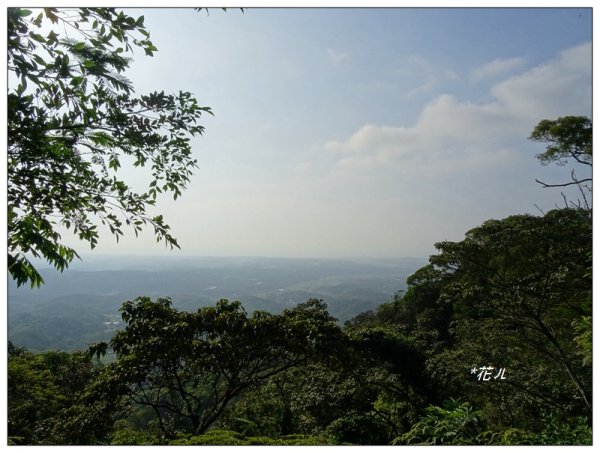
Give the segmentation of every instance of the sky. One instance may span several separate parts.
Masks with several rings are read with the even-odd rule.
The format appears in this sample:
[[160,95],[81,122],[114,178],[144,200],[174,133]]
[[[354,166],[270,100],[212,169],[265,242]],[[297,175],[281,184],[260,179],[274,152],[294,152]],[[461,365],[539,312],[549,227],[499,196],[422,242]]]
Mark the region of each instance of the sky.
[[[535,157],[545,146],[527,139],[538,121],[569,115],[592,115],[592,8],[361,8],[287,9],[255,8],[195,12],[188,8],[127,10],[134,17],[142,15],[158,51],[152,59],[137,53],[128,73],[137,93],[191,91],[202,105],[211,107],[215,115],[204,117],[205,135],[191,141],[198,166],[182,198],[163,197],[153,212],[162,213],[183,250],[174,252],[156,242],[150,231],[136,239],[132,231],[118,242],[105,233],[94,253],[113,254],[322,257],[426,257],[435,252],[435,242],[463,240],[465,232],[488,219],[500,219],[515,214],[544,212],[564,203],[559,189],[544,189],[534,181],[567,182],[572,167],[542,166]],[[141,187],[145,180],[142,175],[123,169],[123,178]],[[82,255],[90,251],[88,245],[65,237]]]

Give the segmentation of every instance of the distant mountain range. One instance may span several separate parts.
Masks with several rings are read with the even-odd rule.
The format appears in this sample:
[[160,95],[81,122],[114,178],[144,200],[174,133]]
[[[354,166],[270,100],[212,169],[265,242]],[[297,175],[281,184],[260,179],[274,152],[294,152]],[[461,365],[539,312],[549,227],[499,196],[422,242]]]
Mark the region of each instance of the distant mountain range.
[[109,339],[122,324],[118,310],[123,302],[139,296],[170,297],[178,309],[193,311],[203,306],[212,305],[221,298],[240,301],[248,313],[258,310],[277,312],[312,298],[322,299],[327,303],[330,313],[341,322],[390,300],[394,294],[406,287],[406,278],[427,262],[418,258],[342,260],[285,258],[179,258],[100,256],[76,263],[62,274],[52,269],[41,269],[46,283],[40,288],[18,287],[9,279],[8,285],[8,338],[19,346],[36,351],[58,349],[67,351],[86,348],[93,342]]

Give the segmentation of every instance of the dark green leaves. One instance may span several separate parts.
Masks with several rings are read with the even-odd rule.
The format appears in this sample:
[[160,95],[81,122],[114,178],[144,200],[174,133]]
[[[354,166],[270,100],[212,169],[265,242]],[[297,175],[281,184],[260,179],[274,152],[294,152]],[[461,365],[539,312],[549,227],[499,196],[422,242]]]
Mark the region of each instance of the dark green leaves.
[[563,187],[577,185],[580,196],[576,201],[568,201],[563,193],[563,198],[567,207],[587,209],[590,221],[592,217],[591,195],[592,191],[592,174],[591,170],[593,154],[592,147],[592,122],[589,118],[581,116],[560,117],[556,120],[543,120],[538,123],[529,138],[534,141],[546,143],[546,151],[536,156],[544,166],[553,163],[563,166],[569,162],[583,165],[583,173],[576,174],[575,168],[571,170],[571,181],[548,183],[536,179],[536,181],[544,187]]
[[145,50],[146,55],[151,56],[153,56],[153,53],[158,50],[152,43],[148,43],[150,44],[146,46],[144,50]]
[[[8,88],[8,202],[11,219],[9,223],[9,271],[19,285],[28,281],[38,286],[43,280],[25,257],[28,253],[42,257],[61,271],[75,255],[73,250],[62,245],[55,229],[60,223],[93,248],[99,240],[98,224],[103,223],[117,239],[124,234],[123,225],[131,226],[137,236],[143,225],[151,225],[157,238],[171,247],[180,247],[162,217],[148,214],[147,207],[154,205],[158,193],[169,192],[178,198],[189,181],[196,163],[191,151],[190,138],[203,133],[204,128],[198,124],[203,113],[212,113],[208,107],[200,107],[191,93],[166,94],[162,92],[134,97],[132,83],[123,75],[132,60],[127,55],[137,46],[150,55],[158,50],[149,39],[143,17],[135,18],[112,8],[81,8],[75,9],[47,8],[34,19],[29,10],[10,8],[8,16],[8,65],[18,82]],[[152,178],[146,192],[136,193],[119,177],[123,156],[132,156],[134,166],[149,168]],[[52,29],[44,37],[39,29],[44,25]]]
[[55,8],[44,8],[44,12],[45,12],[47,18],[51,20],[51,22],[55,24],[58,23],[58,16],[54,13],[57,13],[57,9]]
[[71,353],[52,351],[35,354],[9,344],[8,377],[9,404],[8,411],[8,433],[15,444],[36,445],[52,443],[52,432],[56,425],[55,417],[72,406],[86,385],[97,374],[97,368],[92,362],[89,356],[80,352]]
[[588,275],[591,265],[592,231],[585,210],[562,209],[548,212],[544,217],[526,215],[512,216],[502,220],[491,220],[468,232],[462,242],[444,242],[435,244],[440,253],[430,258],[431,262],[446,274],[446,281],[440,292],[439,301],[452,303],[451,346],[429,362],[438,374],[458,385],[469,387],[464,381],[464,371],[454,369],[449,365],[458,361],[472,366],[483,363],[512,370],[512,382],[518,383],[514,387],[490,388],[489,398],[482,394],[476,382],[472,383],[471,401],[486,401],[490,398],[501,398],[509,410],[525,419],[542,408],[564,416],[591,414],[591,368],[582,363],[581,356],[585,356],[585,335],[575,340],[574,326],[591,314],[591,296],[592,282]]
[[[85,397],[90,402],[111,404],[125,397],[149,408],[157,408],[156,397],[160,395],[160,409],[156,414],[162,435],[172,439],[175,432],[201,434],[218,419],[226,408],[244,392],[289,369],[307,362],[309,358],[325,354],[320,347],[333,342],[341,335],[341,330],[327,312],[324,304],[318,301],[310,301],[276,316],[260,311],[249,317],[239,302],[219,301],[215,306],[205,307],[194,313],[184,312],[174,309],[169,299],[152,300],[146,296],[124,303],[121,309],[122,318],[126,326],[113,337],[110,344],[118,359],[107,367]],[[107,344],[97,344],[90,349],[90,354],[104,354]]]
[[535,128],[530,136],[530,140],[548,143],[545,152],[537,155],[538,159],[544,164],[548,164],[552,162],[562,165],[566,164],[566,159],[571,158],[580,163],[587,165],[591,165],[592,153],[592,122],[588,117],[574,116],[560,117],[556,120],[542,120]]

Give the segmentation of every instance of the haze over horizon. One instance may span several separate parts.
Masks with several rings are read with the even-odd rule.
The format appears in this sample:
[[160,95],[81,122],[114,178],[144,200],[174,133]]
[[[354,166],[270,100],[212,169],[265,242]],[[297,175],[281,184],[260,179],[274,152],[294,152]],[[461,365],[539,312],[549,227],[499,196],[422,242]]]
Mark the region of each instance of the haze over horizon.
[[[127,74],[138,93],[190,91],[216,114],[204,119],[205,135],[192,142],[198,166],[187,189],[175,203],[168,195],[159,200],[155,213],[162,213],[183,250],[169,250],[157,243],[149,230],[136,239],[131,230],[117,244],[109,232],[104,233],[97,248],[91,253],[87,245],[63,236],[80,254],[305,257],[426,257],[435,252],[434,242],[463,239],[465,232],[488,219],[549,210],[563,203],[559,189],[541,189],[535,178],[552,182],[568,180],[571,167],[541,166],[535,157],[544,147],[526,139],[539,120],[569,115],[592,115],[592,8],[514,8],[274,9],[270,8],[201,12],[185,9],[155,8],[130,11],[135,16],[143,15],[158,52],[152,59],[138,54]],[[124,179],[141,188],[146,180],[142,172],[124,169]]]

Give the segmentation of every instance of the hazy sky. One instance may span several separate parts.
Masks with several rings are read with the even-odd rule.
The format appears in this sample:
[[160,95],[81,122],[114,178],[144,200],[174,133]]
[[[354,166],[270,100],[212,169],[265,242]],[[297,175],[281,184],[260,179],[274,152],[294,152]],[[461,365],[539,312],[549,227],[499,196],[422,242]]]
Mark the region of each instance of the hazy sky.
[[[216,115],[205,119],[206,134],[192,142],[199,165],[185,194],[175,202],[166,196],[155,210],[164,214],[183,250],[171,253],[149,234],[136,239],[132,233],[118,243],[107,234],[96,249],[101,253],[296,256],[426,256],[434,252],[434,242],[463,239],[464,233],[487,219],[551,209],[562,201],[559,189],[542,189],[534,178],[555,182],[568,181],[571,167],[542,167],[534,157],[544,147],[526,139],[540,119],[571,115],[592,115],[592,9],[539,8],[535,9],[250,9],[243,13],[236,9],[198,13],[188,9],[156,9],[128,11],[135,16],[142,15],[159,52],[152,59],[138,55],[128,75],[139,94],[155,90],[192,92],[202,105],[210,106]],[[85,244],[73,242],[82,253],[89,250]]]

